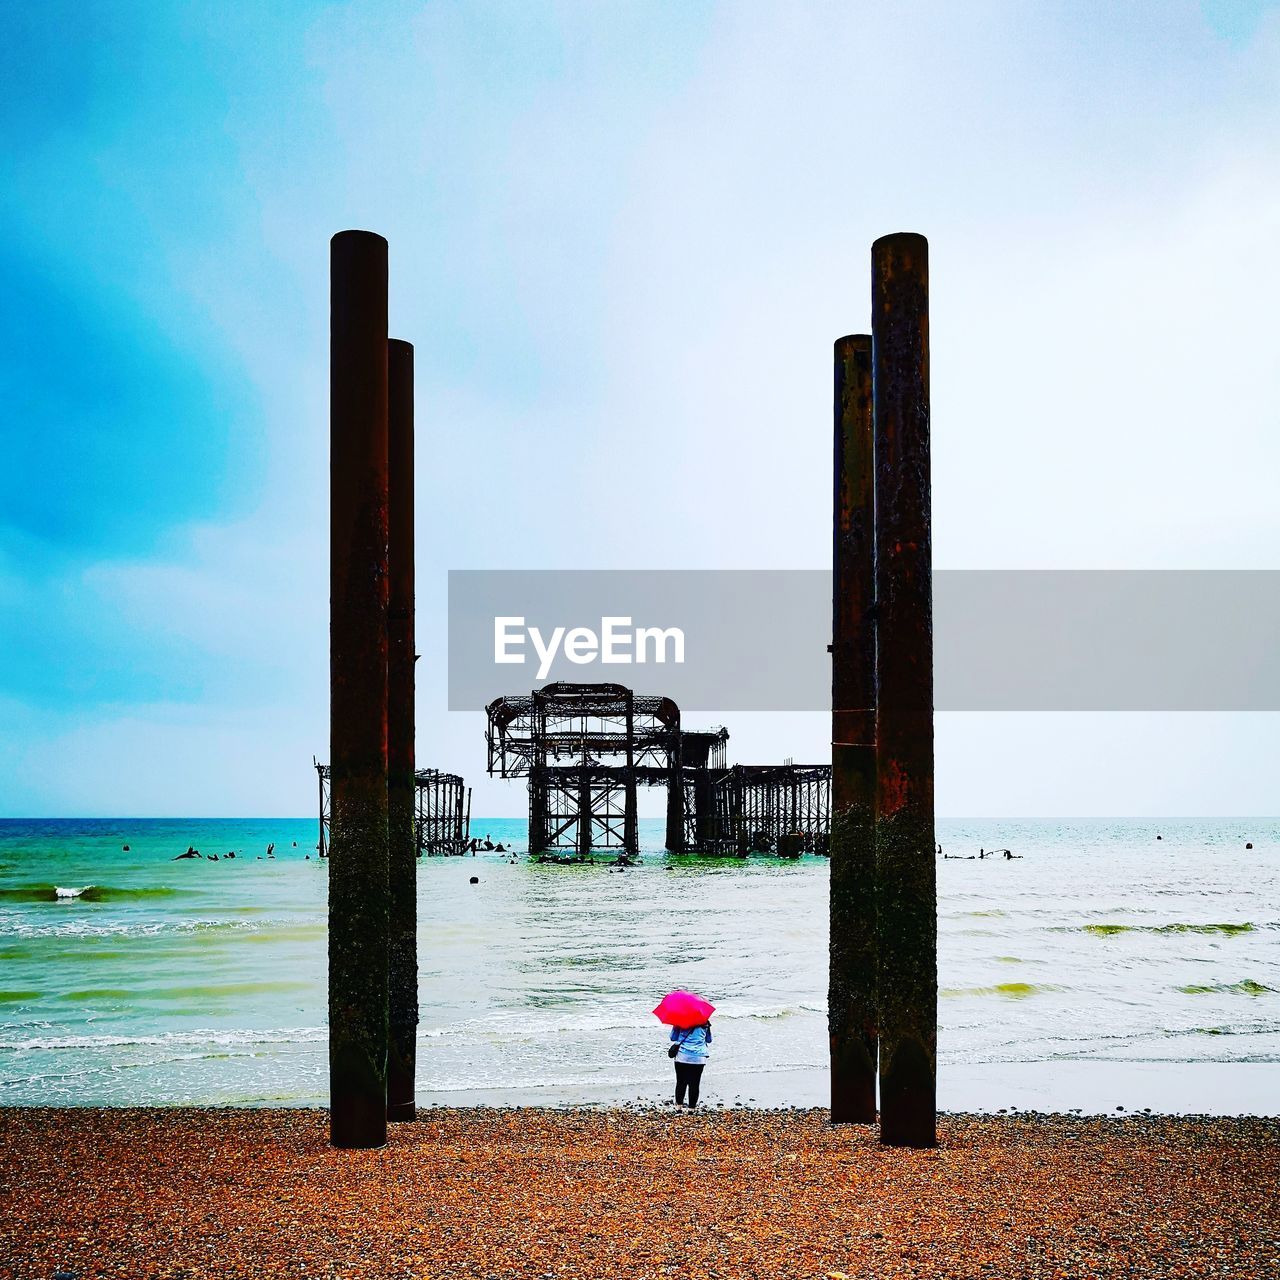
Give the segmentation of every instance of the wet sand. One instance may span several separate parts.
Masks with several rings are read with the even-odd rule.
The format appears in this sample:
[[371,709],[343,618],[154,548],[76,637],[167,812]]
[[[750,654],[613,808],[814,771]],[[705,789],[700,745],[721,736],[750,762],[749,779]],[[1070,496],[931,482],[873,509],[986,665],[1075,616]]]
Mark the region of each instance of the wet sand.
[[389,1146],[378,1152],[335,1152],[327,1146],[327,1114],[308,1110],[0,1110],[0,1276],[33,1277],[413,1276],[752,1277],[1267,1275],[1280,1247],[1280,1120],[1251,1118],[944,1117],[936,1151],[884,1150],[866,1127],[830,1128],[821,1112],[439,1109],[393,1129]]

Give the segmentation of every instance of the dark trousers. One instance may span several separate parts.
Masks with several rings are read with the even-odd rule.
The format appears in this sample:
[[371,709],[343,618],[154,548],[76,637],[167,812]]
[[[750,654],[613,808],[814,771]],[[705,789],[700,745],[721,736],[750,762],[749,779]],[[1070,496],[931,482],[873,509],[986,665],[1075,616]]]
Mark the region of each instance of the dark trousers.
[[690,1108],[697,1106],[699,1095],[700,1080],[705,1064],[692,1064],[675,1061],[675,1077],[676,1081],[675,1100],[678,1105],[684,1103],[687,1090],[688,1100]]

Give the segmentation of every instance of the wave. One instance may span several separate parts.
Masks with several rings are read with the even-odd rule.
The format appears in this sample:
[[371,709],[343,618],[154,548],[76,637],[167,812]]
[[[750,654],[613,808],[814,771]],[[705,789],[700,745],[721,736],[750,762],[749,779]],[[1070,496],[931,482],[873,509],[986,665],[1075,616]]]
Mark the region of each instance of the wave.
[[[277,936],[288,937],[325,936],[324,923],[301,926],[269,919],[216,920],[202,919],[169,920],[150,918],[131,920],[104,920],[99,915],[69,910],[52,913],[28,913],[4,923],[11,939],[17,939],[24,944],[41,938],[76,939],[94,938],[120,940],[126,943],[139,938],[177,938],[189,935],[225,935],[236,940],[255,941],[277,941]],[[9,957],[10,949],[7,945],[0,958]]]
[[259,1045],[320,1043],[328,1039],[327,1027],[276,1028],[257,1030],[229,1030],[198,1029],[190,1031],[134,1035],[45,1036],[19,1040],[0,1039],[0,1052],[17,1052],[55,1050],[94,1050],[129,1047],[162,1048],[176,1046],[204,1048],[208,1046],[233,1047]]
[[1206,924],[1172,923],[1158,926],[1152,925],[1090,924],[1081,926],[1084,932],[1097,936],[1110,936],[1129,933],[1164,934],[1197,934],[1233,936],[1255,931],[1256,927],[1252,922],[1237,923],[1210,923]]
[[88,885],[79,888],[58,886],[51,883],[25,886],[0,888],[0,900],[23,902],[69,902],[76,901],[89,902],[144,901],[178,896],[181,891],[168,887],[157,886],[145,887],[120,887]]
[[1210,994],[1241,994],[1251,996],[1259,996],[1265,994],[1274,994],[1276,989],[1266,986],[1251,979],[1245,979],[1235,983],[1193,984],[1181,986],[1176,989],[1182,993],[1191,995]]
[[1008,999],[1024,999],[1041,993],[1057,991],[1062,988],[1051,985],[1043,985],[1015,982],[998,984],[991,986],[960,988],[947,988],[940,990],[939,995],[945,997],[993,996]]

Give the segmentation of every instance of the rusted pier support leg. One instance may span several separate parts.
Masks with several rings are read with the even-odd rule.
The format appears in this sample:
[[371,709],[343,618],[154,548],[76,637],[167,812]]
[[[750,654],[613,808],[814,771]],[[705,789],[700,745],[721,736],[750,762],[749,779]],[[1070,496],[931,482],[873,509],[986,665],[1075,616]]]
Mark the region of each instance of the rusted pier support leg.
[[639,854],[638,828],[638,806],[637,783],[634,773],[628,769],[624,782],[624,829],[623,848],[626,853]]
[[387,244],[381,237],[363,231],[344,231],[331,241],[331,819],[329,873],[329,1022],[331,1141],[336,1147],[369,1148],[385,1144],[388,1005],[388,808],[387,731],[388,591]]
[[634,855],[639,853],[638,830],[637,783],[634,771],[635,762],[634,695],[630,689],[626,691],[626,771],[624,777],[623,852]]
[[584,767],[580,772],[578,783],[578,794],[577,807],[578,815],[577,838],[577,856],[584,859],[590,856],[592,845],[593,824],[592,815],[592,788],[588,770]]
[[389,506],[388,809],[389,847],[389,1027],[387,1077],[387,1119],[394,1121],[415,1119],[415,1054],[418,1017],[415,802],[414,443],[414,352],[411,343],[393,339],[388,345]]
[[683,754],[678,721],[670,742],[668,764],[669,768],[667,785],[665,835],[665,847],[668,852],[683,853],[687,849],[686,828],[686,800],[684,784]]
[[833,1123],[875,1123],[876,1113],[877,1037],[876,1033],[875,858],[874,808],[876,781],[875,720],[874,537],[871,337],[860,335],[842,338],[835,343],[832,702],[832,814],[830,834],[830,951],[829,1018],[831,1077],[831,1119]]
[[540,854],[546,849],[548,841],[547,816],[548,784],[545,773],[536,768],[530,772],[529,785],[529,821],[528,854],[533,855]]
[[877,726],[876,861],[881,1141],[894,1146],[928,1147],[936,1144],[936,1030],[937,996],[930,502],[930,440],[927,241],[920,235],[899,233],[876,240],[872,250],[876,560]]
[[694,800],[694,812],[693,825],[696,849],[701,852],[714,850],[716,846],[716,829],[713,794],[710,771],[706,768],[698,768],[694,774],[694,784],[692,789]]

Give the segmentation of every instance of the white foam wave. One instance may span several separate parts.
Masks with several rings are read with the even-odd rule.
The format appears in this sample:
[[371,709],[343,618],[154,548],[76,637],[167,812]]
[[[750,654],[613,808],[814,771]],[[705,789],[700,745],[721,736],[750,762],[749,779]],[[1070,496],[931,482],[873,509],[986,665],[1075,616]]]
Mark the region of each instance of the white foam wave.
[[278,1028],[254,1030],[221,1030],[207,1029],[139,1035],[46,1036],[19,1040],[0,1040],[0,1052],[13,1052],[55,1050],[96,1050],[134,1046],[143,1047],[208,1047],[231,1048],[260,1045],[322,1042],[327,1039],[327,1027]]

